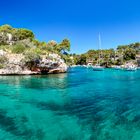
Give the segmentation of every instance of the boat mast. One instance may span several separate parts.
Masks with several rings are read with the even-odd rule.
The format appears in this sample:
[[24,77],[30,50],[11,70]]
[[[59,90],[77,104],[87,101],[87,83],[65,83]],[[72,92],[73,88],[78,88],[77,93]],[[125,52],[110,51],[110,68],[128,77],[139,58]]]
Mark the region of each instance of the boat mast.
[[101,36],[99,32],[98,40],[99,42],[98,41],[99,45],[98,43],[99,47],[99,65],[100,65],[101,53],[100,54],[101,48]]

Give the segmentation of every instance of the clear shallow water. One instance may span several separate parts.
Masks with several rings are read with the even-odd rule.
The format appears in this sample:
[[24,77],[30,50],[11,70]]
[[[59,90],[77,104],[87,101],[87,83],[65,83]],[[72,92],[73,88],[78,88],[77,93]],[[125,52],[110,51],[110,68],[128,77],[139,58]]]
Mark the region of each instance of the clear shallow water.
[[132,72],[128,72],[111,70],[107,70],[100,72],[96,72],[91,69],[81,68],[71,68],[68,74],[64,74],[43,76],[6,76],[0,77],[0,140],[125,140],[140,140],[140,71]]

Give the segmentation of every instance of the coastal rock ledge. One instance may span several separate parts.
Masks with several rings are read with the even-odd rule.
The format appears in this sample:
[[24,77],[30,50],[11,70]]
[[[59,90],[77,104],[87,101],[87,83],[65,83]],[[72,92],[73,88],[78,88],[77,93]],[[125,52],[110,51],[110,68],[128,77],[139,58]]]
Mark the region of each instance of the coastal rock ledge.
[[38,59],[36,58],[33,60],[27,60],[26,56],[22,54],[10,54],[5,52],[1,50],[0,51],[0,62],[1,60],[3,65],[0,69],[0,75],[31,75],[48,74],[59,73],[63,73],[67,72],[67,69],[68,67],[64,61],[58,54],[53,54],[43,55],[39,58]]

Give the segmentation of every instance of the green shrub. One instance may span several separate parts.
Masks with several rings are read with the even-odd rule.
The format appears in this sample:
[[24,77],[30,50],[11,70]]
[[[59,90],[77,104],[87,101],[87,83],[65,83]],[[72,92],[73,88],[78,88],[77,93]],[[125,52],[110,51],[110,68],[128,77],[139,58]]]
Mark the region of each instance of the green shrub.
[[6,63],[7,61],[8,63],[8,61],[7,57],[3,56],[0,56],[0,69],[4,68],[4,67]]
[[39,49],[41,48],[35,48],[34,51],[36,54],[41,55],[46,55],[46,51],[44,50]]
[[25,46],[21,44],[18,44],[10,47],[12,47],[12,53],[20,54],[21,53],[25,53],[23,52],[27,49],[26,48]]
[[32,68],[36,67],[40,59],[40,57],[37,53],[33,51],[28,51],[30,52],[25,52],[24,56],[25,56],[23,60],[22,61],[25,65],[27,67],[31,70],[32,70]]
[[33,61],[37,59],[40,59],[40,56],[35,52],[27,52],[23,55],[25,55],[25,58],[24,58],[26,62]]
[[0,64],[3,64],[7,62],[8,61],[7,57],[3,56],[0,56]]
[[12,46],[6,45],[0,45],[0,50],[6,51],[10,50],[10,47]]
[[3,69],[5,65],[4,64],[0,64],[0,69]]

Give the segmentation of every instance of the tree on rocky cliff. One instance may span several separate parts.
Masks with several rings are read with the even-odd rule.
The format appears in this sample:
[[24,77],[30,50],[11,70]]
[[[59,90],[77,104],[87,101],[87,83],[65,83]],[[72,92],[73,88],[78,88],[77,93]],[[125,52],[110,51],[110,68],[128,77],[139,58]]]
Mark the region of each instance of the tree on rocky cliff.
[[32,31],[25,29],[18,29],[16,33],[17,36],[19,40],[29,39],[33,40],[31,39],[35,39],[33,38],[35,37]]
[[12,33],[12,28],[13,30],[12,26],[11,26],[7,24],[0,26],[0,32],[7,33]]
[[123,55],[125,61],[126,60],[132,60],[133,59],[134,60],[136,56],[136,50],[135,50],[132,48],[127,48],[124,52],[124,57]]
[[129,44],[131,45],[126,45],[118,46],[117,50],[119,55],[122,56],[123,56],[123,61],[131,60],[135,59],[137,51],[136,49],[137,47],[136,48],[137,44]]
[[0,26],[0,45],[6,45],[13,44],[14,42],[22,40],[27,39],[33,40],[35,36],[34,36],[33,32],[27,29],[17,28],[13,28],[12,26],[5,24],[7,25],[4,25]]
[[[20,28],[13,28],[12,26],[5,24],[7,25],[4,25],[0,26],[0,48],[7,51],[8,52],[18,54],[23,54],[31,50],[35,53],[39,55],[47,55],[50,53],[54,53],[58,54],[66,61],[70,61],[68,53],[65,52],[71,51],[70,50],[70,41],[67,39],[65,39],[60,43],[59,44],[55,41],[49,41],[48,43],[43,41],[40,41],[36,39],[34,34],[31,30]],[[30,55],[29,53],[28,57]]]
[[70,45],[71,47],[70,42],[68,39],[64,39],[61,43],[57,45],[56,50],[57,48],[58,52],[60,52],[64,53],[66,51],[70,51]]

